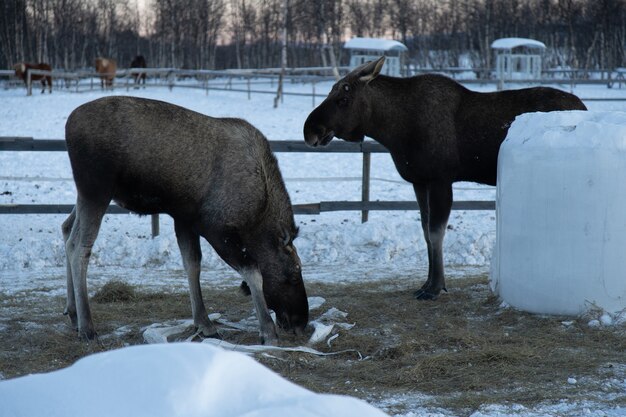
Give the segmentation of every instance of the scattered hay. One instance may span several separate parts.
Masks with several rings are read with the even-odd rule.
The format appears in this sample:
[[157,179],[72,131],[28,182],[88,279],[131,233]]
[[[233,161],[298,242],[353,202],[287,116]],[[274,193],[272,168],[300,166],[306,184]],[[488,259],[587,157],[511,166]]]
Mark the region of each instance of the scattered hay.
[[93,302],[104,303],[126,302],[134,300],[137,298],[135,287],[125,282],[117,280],[112,280],[108,282],[97,291],[92,298]]
[[[600,383],[612,379],[626,379],[625,359],[626,341],[623,326],[590,328],[586,319],[540,316],[500,307],[500,302],[490,293],[486,276],[451,281],[450,293],[442,295],[437,302],[417,302],[412,295],[415,283],[405,278],[380,282],[349,284],[308,284],[308,295],[322,295],[326,300],[325,308],[336,307],[349,313],[345,321],[357,324],[349,331],[341,331],[330,347],[323,343],[313,346],[319,351],[334,352],[351,349],[359,351],[363,360],[357,355],[348,353],[322,358],[296,353],[259,356],[258,360],[294,382],[316,391],[354,395],[368,400],[395,395],[431,394],[420,405],[440,406],[467,415],[482,404],[512,402],[527,405],[570,398],[612,402],[617,405],[626,405],[626,397],[621,386],[611,387]],[[0,338],[0,370],[6,378],[61,368],[90,353],[143,343],[142,329],[151,324],[191,318],[191,311],[188,293],[152,293],[115,281],[104,286],[94,297],[91,306],[99,341],[90,343],[81,342],[65,317],[61,315],[65,304],[62,297],[42,299],[28,294],[0,299],[0,315],[4,329]],[[228,321],[239,321],[253,315],[252,299],[242,296],[235,286],[219,289],[209,286],[203,290],[208,313],[219,313]],[[254,344],[258,342],[257,332],[222,332],[224,339],[232,343]],[[305,344],[307,339],[281,333],[281,345]],[[573,385],[566,382],[570,377],[591,382]]]

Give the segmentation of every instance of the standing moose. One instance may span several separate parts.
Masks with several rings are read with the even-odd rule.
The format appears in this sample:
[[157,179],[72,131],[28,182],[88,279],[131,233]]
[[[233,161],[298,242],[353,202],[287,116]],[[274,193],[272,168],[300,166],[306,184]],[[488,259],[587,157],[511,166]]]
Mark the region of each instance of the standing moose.
[[421,223],[428,250],[429,268],[427,281],[415,293],[416,299],[436,299],[442,290],[446,291],[443,260],[443,240],[453,200],[452,183],[460,180],[495,185],[498,152],[510,125],[517,115],[528,112],[563,110],[587,110],[580,99],[573,95],[551,88],[540,87],[489,93],[472,92],[448,77],[433,74],[402,78],[379,75],[384,62],[382,57],[355,69],[334,85],[327,98],[308,116],[303,129],[306,143],[311,146],[326,146],[335,136],[351,142],[362,142],[366,134],[387,148],[401,177],[413,185],[421,213]]
[[66,143],[77,191],[77,204],[62,226],[67,256],[67,313],[80,336],[90,339],[96,336],[89,307],[86,280],[88,262],[104,215],[111,200],[136,213],[143,214],[168,213],[174,220],[175,232],[188,278],[194,324],[204,336],[216,336],[217,332],[205,309],[199,281],[201,260],[200,237],[204,237],[226,263],[239,272],[250,290],[260,324],[260,337],[265,344],[277,343],[277,332],[267,308],[274,310],[278,325],[286,330],[303,331],[308,321],[308,305],[299,259],[293,241],[297,234],[291,203],[276,161],[264,135],[242,119],[209,117],[165,102],[129,97],[107,97],[84,104],[73,111],[66,122]]

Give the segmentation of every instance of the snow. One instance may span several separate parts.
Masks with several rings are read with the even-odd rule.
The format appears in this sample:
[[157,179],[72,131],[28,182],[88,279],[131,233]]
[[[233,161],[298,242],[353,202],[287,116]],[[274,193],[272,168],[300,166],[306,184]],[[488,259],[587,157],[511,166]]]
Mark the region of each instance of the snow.
[[376,38],[366,38],[356,37],[346,41],[343,48],[350,49],[378,51],[408,51],[408,48],[402,43],[398,41]]
[[[202,413],[206,415],[307,415],[331,414],[330,407],[340,415],[377,415],[363,404],[340,398],[319,397],[291,385],[242,356],[211,350],[201,345],[176,345],[129,347],[83,359],[68,369],[0,382],[0,417],[14,415],[7,406],[17,407],[26,415],[168,415]],[[302,260],[305,282],[331,282],[375,280],[394,275],[424,277],[427,273],[427,257],[417,211],[401,212],[371,212],[369,222],[361,225],[359,212],[326,213],[318,216],[295,216],[301,232],[295,243]],[[89,279],[90,292],[114,276],[141,287],[186,291],[186,284],[170,218],[161,215],[161,236],[150,239],[150,219],[133,215],[106,215],[94,250]],[[65,215],[1,215],[0,220],[0,291],[7,295],[29,289],[44,297],[65,294],[64,253],[60,227]],[[247,119],[272,140],[301,139],[303,123],[312,108],[311,97],[287,96],[278,109],[273,109],[273,96],[253,94],[251,100],[238,92],[156,88],[117,93],[164,100],[213,116],[235,116]],[[0,204],[74,204],[75,190],[65,152],[0,152]],[[279,164],[293,203],[360,199],[361,156],[354,154],[277,154]],[[99,91],[80,93],[62,92],[26,97],[23,90],[0,90],[0,136],[30,136],[44,139],[63,138],[66,118],[75,107],[104,95]],[[488,272],[495,239],[495,213],[491,211],[453,211],[443,247],[448,279]],[[490,417],[562,415],[626,416],[625,408],[596,407],[592,401],[564,401],[557,404],[541,405],[531,409],[516,405],[485,405],[472,415]],[[400,179],[388,154],[372,155],[371,199],[416,201],[411,186]],[[212,283],[238,285],[239,277],[219,259],[210,246],[203,242],[203,279],[210,277]],[[455,200],[495,200],[495,188],[460,182],[454,186]],[[622,91],[595,86],[579,86],[573,91],[582,97],[625,97]],[[272,385],[285,387],[284,411],[270,402]],[[416,407],[403,416],[450,416],[449,412]],[[623,102],[588,102],[588,107],[595,110],[624,110]],[[410,397],[391,397],[377,403],[381,407],[398,402],[410,403]],[[311,92],[310,85],[286,84],[286,91]],[[218,391],[226,401],[208,410]],[[222,359],[236,378],[220,374]],[[318,92],[330,91],[331,83],[315,86]],[[219,375],[219,383],[207,388],[208,380]],[[481,91],[493,91],[493,86],[472,86]],[[144,398],[141,406],[131,392]]]
[[545,49],[546,47],[544,43],[533,39],[511,37],[513,38],[504,38],[498,39],[492,42],[491,47],[493,49],[512,49],[523,46],[525,47],[537,49]]
[[83,358],[70,367],[54,372],[18,378],[0,383],[0,416],[24,417],[37,416],[59,417],[86,416],[96,417],[125,416],[172,417],[176,416],[263,417],[278,416],[327,417],[338,416],[381,417],[387,415],[367,403],[351,397],[313,393],[288,381],[241,353],[231,352],[202,343],[177,343],[173,344],[140,345],[93,355]]
[[626,183],[615,179],[626,177],[626,112],[576,111],[572,112],[530,113],[517,117],[500,149],[498,163],[497,208],[497,233],[491,280],[495,292],[510,305],[534,313],[579,315],[592,308],[599,308],[614,314],[626,309],[626,258],[622,255],[626,244]]

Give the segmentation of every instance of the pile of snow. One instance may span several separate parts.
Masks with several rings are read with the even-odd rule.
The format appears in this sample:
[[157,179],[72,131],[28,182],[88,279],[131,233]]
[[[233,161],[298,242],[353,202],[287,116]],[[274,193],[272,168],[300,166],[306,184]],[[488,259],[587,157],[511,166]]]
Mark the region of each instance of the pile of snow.
[[509,130],[507,138],[500,148],[498,164],[496,250],[493,258],[492,287],[509,305],[532,312],[552,314],[580,314],[592,307],[615,313],[626,309],[626,258],[624,254],[626,243],[626,112],[577,112],[528,113],[518,117]]
[[311,417],[382,417],[386,414],[362,401],[351,397],[314,393],[290,382],[243,354],[224,350],[206,344],[192,343],[176,343],[136,346],[92,355],[80,360],[70,367],[45,374],[32,375],[0,382],[0,416],[24,417],[39,416],[60,417],[83,416],[98,417],[176,416],[263,417],[286,416]]

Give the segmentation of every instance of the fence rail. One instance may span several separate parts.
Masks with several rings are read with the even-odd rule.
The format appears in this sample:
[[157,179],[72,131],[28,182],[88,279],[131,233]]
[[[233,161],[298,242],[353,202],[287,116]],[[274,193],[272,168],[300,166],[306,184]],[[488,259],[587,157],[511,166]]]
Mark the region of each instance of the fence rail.
[[[361,201],[323,201],[315,203],[299,204],[293,205],[294,213],[300,215],[317,215],[323,212],[342,211],[361,211],[362,222],[367,222],[369,211],[418,210],[417,201],[370,201],[370,166],[372,153],[388,153],[387,149],[379,143],[370,140],[359,143],[353,143],[341,141],[331,142],[328,146],[312,148],[308,146],[301,140],[287,140],[283,141],[269,141],[272,152],[300,152],[361,153],[363,157],[363,164],[361,184],[362,188]],[[0,151],[63,151],[67,150],[65,140],[61,139],[35,139],[31,137],[0,137]],[[59,214],[70,213],[74,204],[0,204],[0,214]],[[495,201],[455,201],[451,208],[455,210],[495,210]],[[112,214],[130,213],[125,209],[114,204],[108,207],[107,213]],[[152,232],[154,237],[159,234],[158,215],[153,215],[152,220]]]
[[[146,86],[165,86],[169,88],[189,88],[204,89],[207,93],[211,90],[223,90],[247,93],[249,98],[252,93],[261,94],[277,94],[276,90],[257,88],[262,83],[269,83],[272,88],[278,81],[280,69],[220,70],[185,70],[173,68],[130,68],[116,71],[116,81],[111,88],[128,90],[135,87],[135,75],[142,73],[148,74],[149,80]],[[541,79],[504,80],[508,83],[524,83],[550,85],[565,85],[573,87],[579,84],[600,84],[609,87],[626,85],[626,68],[618,68],[610,70],[571,70],[559,69],[543,70]],[[92,69],[69,72],[56,70],[46,71],[33,69],[28,71],[27,80],[27,95],[32,95],[32,86],[31,75],[49,75],[59,84],[75,92],[92,90],[99,87],[99,74]],[[287,68],[284,77],[289,82],[300,82],[311,83],[311,93],[283,91],[283,95],[311,96],[314,104],[315,98],[327,96],[316,92],[316,84],[325,81],[334,80],[331,67],[309,67],[305,68]],[[483,77],[465,78],[462,74],[483,71],[463,68],[442,68],[440,69],[412,69],[410,74],[433,73],[441,73],[451,77],[465,84],[480,84],[499,83],[496,79]],[[13,71],[0,71],[0,77],[14,78]],[[349,67],[339,67],[338,70],[342,75],[348,72]]]

